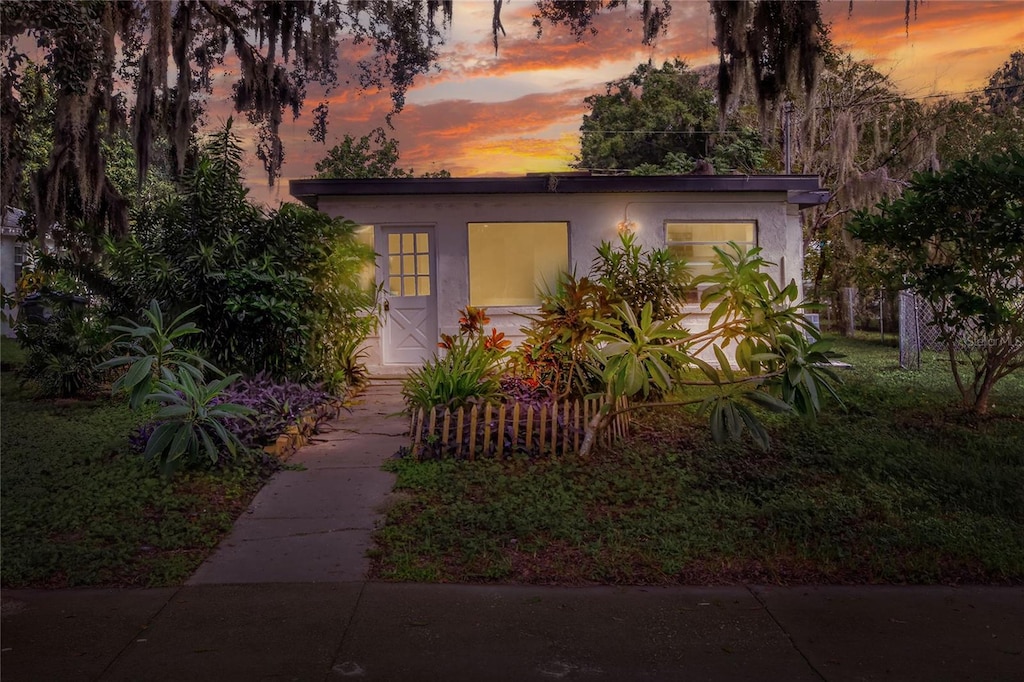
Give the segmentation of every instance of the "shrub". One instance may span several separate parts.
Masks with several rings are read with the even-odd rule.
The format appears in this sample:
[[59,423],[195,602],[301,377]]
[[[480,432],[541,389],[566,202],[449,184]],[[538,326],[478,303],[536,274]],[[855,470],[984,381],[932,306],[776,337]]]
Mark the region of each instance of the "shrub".
[[174,378],[162,378],[155,383],[155,391],[146,397],[147,401],[162,403],[162,407],[154,414],[154,420],[160,422],[149,437],[144,454],[147,460],[157,459],[166,475],[182,465],[198,465],[202,460],[202,454],[212,464],[219,463],[224,449],[233,458],[241,444],[238,438],[225,427],[227,419],[245,417],[253,412],[249,408],[221,400],[221,394],[227,386],[237,379],[239,375],[231,375],[209,383],[198,383],[188,371],[180,369]]
[[683,300],[690,287],[690,274],[684,261],[678,258],[665,248],[645,250],[636,242],[636,235],[623,232],[618,245],[603,241],[596,250],[598,254],[592,263],[591,270],[593,277],[608,289],[615,302],[625,302],[632,310],[641,310],[646,304],[651,303],[654,319],[663,320],[680,314]]
[[521,330],[527,338],[512,355],[512,365],[518,374],[538,382],[555,398],[580,397],[601,388],[600,375],[592,368],[587,355],[587,345],[597,333],[591,322],[606,319],[612,314],[611,295],[607,287],[586,277],[580,278],[573,273],[561,273],[553,290],[541,292],[541,304],[536,314],[526,316],[530,324]]
[[263,371],[305,382],[326,382],[337,389],[353,371],[351,351],[375,329],[374,292],[361,287],[360,274],[373,257],[372,249],[358,242],[353,235],[355,223],[331,218],[308,207],[286,204],[268,214],[249,201],[241,177],[242,152],[228,124],[207,143],[194,167],[187,173],[181,193],[139,210],[130,238],[108,246],[109,289],[113,305],[123,312],[134,310],[155,299],[167,302],[173,314],[200,305],[195,322],[207,332],[198,340],[199,348],[210,361],[226,370],[250,375]]
[[437,354],[420,368],[412,371],[403,383],[402,394],[410,409],[429,409],[434,406],[445,406],[452,409],[474,402],[482,402],[496,397],[500,394],[499,375],[503,352],[486,346],[482,341],[460,336],[451,339],[450,345],[443,354]]
[[219,374],[219,370],[192,351],[175,346],[175,342],[187,336],[200,334],[201,330],[185,319],[199,308],[187,310],[168,324],[164,324],[164,314],[159,304],[154,298],[143,312],[145,322],[141,324],[125,319],[125,325],[111,325],[107,331],[122,333],[114,342],[114,347],[124,354],[101,363],[97,369],[109,369],[131,365],[112,385],[112,391],[126,390],[130,396],[129,402],[132,409],[138,409],[153,388],[154,381],[161,378],[174,380],[174,369],[187,371],[195,380],[203,379],[203,369],[212,369]]
[[18,371],[22,382],[34,385],[42,397],[73,397],[96,392],[104,374],[95,366],[110,350],[110,338],[105,330],[106,324],[91,310],[58,304],[50,318],[44,322],[21,323],[16,328],[16,335],[25,355],[25,363]]

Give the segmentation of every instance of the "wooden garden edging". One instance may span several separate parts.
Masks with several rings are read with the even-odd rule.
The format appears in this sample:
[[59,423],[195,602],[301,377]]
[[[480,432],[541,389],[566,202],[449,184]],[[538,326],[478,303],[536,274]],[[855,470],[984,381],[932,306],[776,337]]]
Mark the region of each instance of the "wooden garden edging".
[[344,399],[336,398],[320,404],[304,412],[295,423],[286,428],[286,430],[277,437],[276,441],[263,447],[264,451],[282,461],[288,460],[295,452],[299,448],[307,444],[320,423],[329,419],[337,418],[344,406]]
[[[447,457],[473,460],[478,457],[503,457],[518,453],[533,456],[558,456],[578,453],[588,424],[606,402],[605,398],[580,400],[570,400],[542,405],[515,403],[485,404],[459,408],[453,411],[439,405],[427,410],[421,408],[412,414],[410,428],[413,455],[416,459]],[[628,414],[617,414],[599,436],[603,444],[608,445],[628,436]],[[617,409],[626,407],[626,398],[617,400]]]

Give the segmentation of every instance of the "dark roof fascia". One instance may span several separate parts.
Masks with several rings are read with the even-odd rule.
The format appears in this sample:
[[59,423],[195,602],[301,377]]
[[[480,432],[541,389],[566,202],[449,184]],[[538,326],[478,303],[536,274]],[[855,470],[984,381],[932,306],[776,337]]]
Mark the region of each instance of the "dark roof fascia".
[[786,192],[790,202],[799,204],[801,208],[824,203],[829,194],[820,186],[820,177],[808,175],[685,175],[663,176],[563,176],[555,174],[523,177],[343,179],[312,179],[290,180],[289,187],[290,195],[316,208],[318,198],[324,196],[387,196],[420,195],[509,194],[545,194],[552,193],[575,194],[600,193],[757,192]]

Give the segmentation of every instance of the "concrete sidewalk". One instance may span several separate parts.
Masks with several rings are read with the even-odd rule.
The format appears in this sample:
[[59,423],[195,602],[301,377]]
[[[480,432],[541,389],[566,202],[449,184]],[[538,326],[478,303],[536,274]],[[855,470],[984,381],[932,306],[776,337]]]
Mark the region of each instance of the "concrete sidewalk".
[[0,676],[4,681],[75,680],[332,680],[336,679],[474,681],[577,679],[582,680],[1024,680],[1024,588],[867,587],[561,588],[547,587],[366,583],[370,537],[390,496],[393,480],[379,465],[405,443],[406,420],[388,416],[402,408],[396,383],[374,386],[291,460],[303,469],[281,471],[262,490],[231,533],[184,587],[152,590],[3,591],[0,631]]
[[5,682],[49,680],[332,680],[352,677],[369,680],[508,681],[565,679],[588,680],[959,680],[1020,681],[1024,672],[1024,590],[1013,588],[876,587],[567,588],[356,583],[199,585],[167,590],[8,591],[3,594],[2,676]]

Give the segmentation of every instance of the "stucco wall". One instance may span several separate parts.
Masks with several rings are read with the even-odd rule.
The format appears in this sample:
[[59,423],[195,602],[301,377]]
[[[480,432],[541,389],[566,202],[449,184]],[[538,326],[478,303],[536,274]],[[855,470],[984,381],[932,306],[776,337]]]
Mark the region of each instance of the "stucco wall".
[[[757,221],[757,243],[764,248],[764,257],[777,264],[770,270],[774,278],[801,281],[802,243],[797,207],[788,204],[784,193],[747,193],[613,194],[572,194],[423,196],[319,197],[318,209],[333,217],[345,217],[358,223],[379,226],[433,225],[436,243],[436,277],[439,331],[450,334],[457,333],[459,312],[468,302],[469,288],[467,222],[568,222],[570,264],[580,276],[588,273],[600,240],[617,241],[616,224],[625,219],[635,223],[639,241],[650,248],[664,246],[666,221]],[[532,312],[531,308],[490,308],[491,325],[515,340],[522,339],[519,329],[526,322],[518,314]],[[381,372],[379,346],[375,338],[368,348],[370,370]],[[687,322],[693,327],[706,326],[706,318],[696,314]]]

